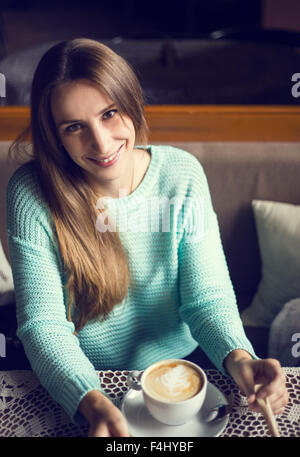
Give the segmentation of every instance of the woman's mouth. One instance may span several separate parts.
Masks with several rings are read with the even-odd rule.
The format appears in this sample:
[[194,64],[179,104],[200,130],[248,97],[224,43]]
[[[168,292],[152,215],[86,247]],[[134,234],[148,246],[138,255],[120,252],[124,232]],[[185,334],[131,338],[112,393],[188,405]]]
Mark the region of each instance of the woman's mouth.
[[101,167],[107,167],[111,166],[116,163],[120,155],[121,150],[124,145],[125,144],[122,144],[117,151],[105,159],[98,160],[91,158],[88,159],[91,160],[97,165]]

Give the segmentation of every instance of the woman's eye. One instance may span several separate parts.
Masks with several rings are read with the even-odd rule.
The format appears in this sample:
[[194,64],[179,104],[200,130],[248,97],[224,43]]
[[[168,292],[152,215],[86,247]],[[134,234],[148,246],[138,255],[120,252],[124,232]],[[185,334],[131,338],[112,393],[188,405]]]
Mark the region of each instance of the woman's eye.
[[103,115],[103,119],[106,120],[112,118],[117,112],[117,110],[115,109],[111,110],[110,110],[104,113]]
[[65,129],[65,132],[70,133],[72,133],[79,130],[81,127],[81,125],[79,124],[73,124],[69,126]]

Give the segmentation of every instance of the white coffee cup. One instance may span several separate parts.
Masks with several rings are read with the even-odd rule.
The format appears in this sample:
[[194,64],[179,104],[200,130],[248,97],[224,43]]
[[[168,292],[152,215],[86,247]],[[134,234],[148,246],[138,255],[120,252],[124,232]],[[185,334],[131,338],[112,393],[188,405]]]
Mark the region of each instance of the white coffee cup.
[[159,421],[168,425],[181,425],[186,423],[196,415],[200,410],[205,400],[207,388],[207,378],[205,372],[197,365],[189,361],[181,359],[169,359],[159,361],[151,365],[142,374],[139,382],[136,372],[131,372],[128,377],[128,383],[130,387],[136,390],[142,390],[145,405],[152,416]]

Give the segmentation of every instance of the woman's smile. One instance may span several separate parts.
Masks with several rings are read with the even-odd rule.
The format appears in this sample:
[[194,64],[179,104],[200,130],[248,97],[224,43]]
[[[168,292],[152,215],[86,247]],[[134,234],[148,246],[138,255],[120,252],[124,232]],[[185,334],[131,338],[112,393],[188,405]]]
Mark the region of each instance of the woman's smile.
[[89,157],[88,160],[91,160],[95,165],[106,168],[107,167],[113,166],[118,160],[120,156],[122,150],[125,143],[121,145],[118,150],[104,159],[98,159]]

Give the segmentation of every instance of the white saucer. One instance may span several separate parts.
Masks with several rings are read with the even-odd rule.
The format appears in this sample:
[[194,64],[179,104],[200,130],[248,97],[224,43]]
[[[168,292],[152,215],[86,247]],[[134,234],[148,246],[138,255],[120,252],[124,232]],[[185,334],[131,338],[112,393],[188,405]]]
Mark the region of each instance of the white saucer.
[[215,386],[208,382],[206,398],[200,412],[186,424],[178,426],[170,426],[162,424],[152,417],[146,408],[143,399],[143,395],[141,391],[130,389],[124,397],[121,407],[122,412],[127,420],[130,434],[134,437],[214,437],[220,435],[227,425],[229,418],[226,416],[214,422],[209,423],[204,421],[210,410],[219,404],[226,404],[228,403],[225,397]]

